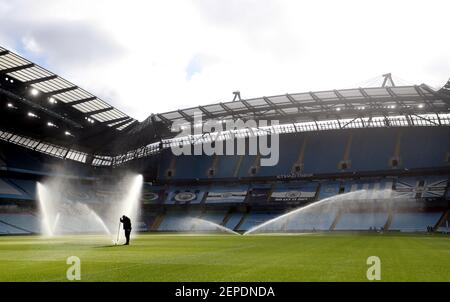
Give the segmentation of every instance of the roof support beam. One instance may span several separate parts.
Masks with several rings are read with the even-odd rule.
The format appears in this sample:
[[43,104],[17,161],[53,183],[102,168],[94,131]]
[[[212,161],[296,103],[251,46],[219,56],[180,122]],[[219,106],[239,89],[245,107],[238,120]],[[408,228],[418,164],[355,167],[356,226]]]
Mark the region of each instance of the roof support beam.
[[308,112],[302,104],[294,99],[290,94],[286,94],[286,96],[290,102],[294,105],[299,109],[300,109],[305,113],[307,113]]
[[264,101],[271,107],[271,109],[275,110],[278,114],[283,115],[283,116],[286,115],[284,111],[280,109],[278,109],[278,108],[271,100],[266,97],[263,97]]
[[177,111],[183,118],[189,122],[193,122],[194,121],[193,117],[185,113],[185,112],[181,110],[177,110]]
[[91,101],[95,100],[98,98],[96,97],[88,97],[90,98],[86,98],[75,101],[68,103],[66,104],[69,105],[76,105]]
[[52,80],[57,78],[57,76],[55,75],[51,75],[51,76],[40,78],[24,82],[24,84],[29,85],[38,83],[47,81]]
[[253,116],[256,117],[258,115],[257,112],[254,107],[249,104],[246,100],[241,100],[241,101],[248,110],[253,113]]
[[21,70],[33,67],[36,65],[32,63],[29,64],[27,64],[19,66],[9,68],[1,70],[0,73],[1,74],[5,74]]
[[171,121],[165,117],[161,114],[157,114],[156,116],[161,119],[161,120],[167,124],[171,124]]
[[423,93],[417,85],[414,85],[414,88],[419,95],[423,98],[425,103],[432,108],[435,109],[433,104],[430,102],[428,97],[423,94]]
[[[117,118],[115,119],[102,122],[99,124],[108,124],[108,125],[119,122],[126,120],[127,120],[128,123],[130,119],[131,120],[132,119],[127,116],[125,117]],[[115,125],[114,126],[115,128]]]
[[219,103],[220,106],[229,114],[233,116],[236,114],[227,106],[223,103]]
[[337,90],[333,90],[333,91],[337,97],[341,102],[345,104],[345,106],[349,107],[349,105],[346,98]]
[[58,90],[51,91],[47,93],[45,94],[49,96],[53,96],[55,95],[60,94],[71,91],[78,89],[78,86],[74,86],[70,87]]
[[375,101],[374,103],[372,99],[363,88],[360,88],[358,89],[361,94],[368,103],[369,103],[370,107],[374,108],[378,108],[379,109],[383,107]]
[[427,85],[423,84],[421,84],[420,87],[421,88],[430,93],[436,97],[440,98],[444,102],[449,106],[450,106],[450,97],[445,93],[440,92],[442,91],[437,91],[437,92],[432,89],[430,89]]
[[387,87],[387,85],[385,88],[390,95],[392,96],[394,101],[396,102],[397,106],[407,107],[406,106],[406,104],[404,102],[400,101],[398,96],[392,91],[391,87]]
[[204,106],[198,106],[199,109],[209,118],[214,118],[214,115],[203,107]]
[[113,107],[109,107],[107,108],[100,109],[98,110],[92,111],[85,113],[87,116],[91,116],[102,113],[113,110],[115,108]]
[[323,101],[312,92],[309,92],[310,95],[314,100],[321,108],[321,109],[325,111],[329,111],[330,109],[329,107],[323,104]]

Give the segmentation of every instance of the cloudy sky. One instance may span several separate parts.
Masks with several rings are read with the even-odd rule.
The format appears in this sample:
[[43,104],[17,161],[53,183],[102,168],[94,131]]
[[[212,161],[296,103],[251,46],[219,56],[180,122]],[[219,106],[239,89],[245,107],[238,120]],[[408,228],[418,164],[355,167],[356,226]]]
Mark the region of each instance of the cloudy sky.
[[356,87],[374,83],[373,78],[390,71],[405,84],[425,83],[438,88],[450,77],[449,1],[424,0],[420,1],[366,1],[228,0],[130,0],[124,1],[104,0],[0,0],[0,45],[10,49],[79,85],[137,119],[143,120],[150,114],[232,99],[232,91],[239,90],[244,98],[327,89]]

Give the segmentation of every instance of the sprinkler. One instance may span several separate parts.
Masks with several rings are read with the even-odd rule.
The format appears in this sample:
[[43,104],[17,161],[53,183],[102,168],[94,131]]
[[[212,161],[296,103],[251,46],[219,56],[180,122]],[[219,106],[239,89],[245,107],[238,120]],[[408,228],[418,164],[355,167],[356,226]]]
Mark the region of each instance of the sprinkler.
[[117,245],[119,240],[120,232],[120,228],[121,224],[119,221],[117,236],[116,240],[113,239],[112,241],[114,245]]

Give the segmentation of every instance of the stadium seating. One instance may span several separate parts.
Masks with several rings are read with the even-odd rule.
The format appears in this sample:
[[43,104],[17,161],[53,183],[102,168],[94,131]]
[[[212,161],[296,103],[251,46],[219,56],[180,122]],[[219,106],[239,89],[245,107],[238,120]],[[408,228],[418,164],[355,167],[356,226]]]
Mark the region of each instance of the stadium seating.
[[438,167],[448,165],[446,155],[450,150],[448,142],[449,134],[449,130],[445,128],[432,129],[433,131],[427,128],[418,128],[414,129],[405,129],[402,136],[401,143],[401,167],[409,169],[427,167]]
[[381,128],[379,129],[372,129],[365,131],[360,129],[353,131],[353,137],[349,155],[350,165],[349,171],[363,171],[386,170],[392,169],[390,168],[389,161],[394,155],[395,147],[398,134],[398,129],[389,129]]
[[[241,231],[245,231],[276,216],[284,204],[293,202],[297,206],[345,193],[363,190],[369,191],[368,199],[380,197],[375,192],[385,190],[383,198],[437,200],[450,199],[449,176],[442,174],[438,175],[392,176],[389,171],[404,169],[440,168],[448,166],[446,157],[449,152],[448,128],[388,128],[333,130],[316,132],[284,134],[280,136],[280,159],[275,167],[259,166],[258,156],[225,155],[221,156],[174,156],[170,149],[159,154],[158,180],[172,180],[167,184],[153,185],[145,182],[143,192],[143,204],[163,206],[165,216],[155,212],[146,222],[146,230],[158,220],[158,231],[179,231],[208,230],[206,226],[196,225],[190,217],[197,217]],[[90,171],[80,164],[53,158],[12,145],[1,143],[0,162],[6,174],[0,178],[0,201],[31,201],[36,199],[36,176],[51,175],[57,166],[66,165],[72,173],[82,178],[91,175]],[[381,228],[387,224],[388,213],[341,213],[330,211],[290,218],[283,226],[274,226],[274,230],[299,231],[326,230],[367,230],[372,227]],[[398,212],[393,215],[389,225],[389,231],[426,231],[427,226],[435,226],[440,217],[438,212],[419,212],[415,208],[409,212]],[[21,216],[5,217],[1,233],[32,233],[41,231],[35,217],[28,220]],[[88,201],[112,190],[106,189],[99,193],[88,184],[81,189],[67,192],[72,199]],[[250,177],[273,177],[287,175],[295,171],[306,176],[319,175],[323,176],[302,181],[266,179],[258,179],[252,183],[244,183],[239,180]],[[380,176],[352,177],[338,177],[341,172],[380,172]],[[265,212],[261,205],[278,205],[277,210]],[[189,184],[190,180],[208,180],[204,183]],[[398,158],[398,167],[392,166],[391,158]],[[175,212],[171,207],[190,206]],[[347,169],[342,169],[341,162],[349,163]],[[256,211],[252,205],[261,206]],[[72,228],[66,225],[67,232]],[[416,138],[422,139],[420,145]]]
[[387,221],[388,217],[388,213],[380,213],[374,212],[372,213],[343,213],[340,217],[334,229],[335,230],[368,230],[373,228],[380,229],[384,227]]
[[218,162],[215,171],[215,177],[218,178],[229,178],[233,176],[235,171],[236,165],[238,161],[239,156],[235,155],[221,155],[216,157],[218,157]]
[[205,220],[221,225],[227,212],[228,211],[207,211],[207,212],[203,214],[200,218],[204,220]]
[[13,184],[7,179],[2,178],[1,180],[0,178],[0,197],[3,198],[16,198],[21,199],[25,197],[25,195],[23,191],[22,191]]
[[21,234],[40,233],[40,222],[38,218],[30,214],[0,214],[0,233],[4,232],[5,233]]
[[225,227],[230,229],[233,230],[235,229],[242,219],[244,215],[244,213],[234,212],[228,216],[228,219],[224,225]]
[[163,220],[158,229],[160,231],[175,231],[184,232],[191,231],[195,225],[195,221],[190,216],[186,215],[187,213],[183,211],[173,211],[166,213],[166,214]]
[[24,192],[25,198],[26,199],[33,199],[33,201],[36,197],[36,181],[19,179],[9,178],[10,182],[17,186],[20,190]]
[[16,145],[0,142],[0,158],[4,165],[2,169],[15,172],[40,175],[50,175],[61,174],[61,173],[78,177],[91,177],[93,172],[90,167],[78,162],[61,159],[57,158],[21,147]]
[[[164,151],[161,157],[159,168],[159,177],[163,179],[168,178],[167,172],[175,162],[174,174],[169,178],[178,179],[252,177],[256,176],[265,177],[284,175],[292,173],[294,166],[300,158],[301,152],[304,146],[302,161],[303,166],[297,172],[305,174],[336,174],[344,172],[354,172],[389,171],[393,169],[412,169],[442,167],[448,166],[448,155],[450,151],[449,132],[448,128],[424,127],[414,128],[384,128],[333,130],[310,133],[292,133],[280,135],[280,155],[278,164],[272,167],[260,166],[256,155],[218,155],[216,162],[213,156],[173,156],[170,150]],[[347,162],[347,167],[340,166],[340,162]],[[214,172],[211,176],[208,171],[214,167]],[[256,171],[250,171],[253,166]]]
[[292,173],[293,167],[299,157],[302,145],[305,139],[305,136],[295,135],[281,135],[279,139],[280,148],[279,153],[279,163],[275,166],[261,166],[258,171],[257,176],[262,176],[285,175]]
[[316,230],[325,231],[329,230],[336,217],[336,211],[325,211],[321,212],[308,212],[297,215],[293,215],[289,218],[284,226],[278,226],[283,230],[290,232],[303,231],[312,231]]
[[246,231],[250,229],[255,226],[265,222],[277,216],[277,214],[273,213],[248,213],[250,214],[246,215],[245,219],[241,225],[237,228],[240,231]]
[[[203,178],[207,178],[208,174],[208,171],[212,164],[212,158],[214,158],[210,156],[198,155],[191,156],[181,155],[176,157],[176,165],[175,172],[173,178],[176,179],[188,179]],[[195,169],[192,168],[195,167]]]
[[338,167],[339,162],[344,159],[344,153],[348,137],[348,133],[335,131],[326,131],[318,135],[309,135],[305,152],[304,164],[304,168],[303,172],[307,174],[312,174],[335,173],[339,172]]
[[17,228],[0,222],[0,234],[4,235],[8,235],[8,234],[12,235],[27,234],[29,233],[25,231]]
[[442,212],[424,212],[420,213],[416,212],[402,212],[398,213],[394,213],[393,220],[388,230],[398,230],[404,232],[423,232],[427,231],[428,226],[434,227],[437,223],[439,219],[442,215]]

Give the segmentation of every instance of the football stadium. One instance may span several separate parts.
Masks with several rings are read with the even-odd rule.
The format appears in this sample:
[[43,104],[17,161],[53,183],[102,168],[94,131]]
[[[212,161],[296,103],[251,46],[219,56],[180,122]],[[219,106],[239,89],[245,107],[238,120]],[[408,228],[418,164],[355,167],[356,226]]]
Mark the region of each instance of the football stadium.
[[[376,86],[301,92],[245,99],[235,90],[233,100],[154,114],[140,122],[82,88],[8,49],[0,47],[0,281],[69,281],[68,266],[81,261],[81,272],[74,280],[90,281],[450,281],[450,182],[450,81],[438,89],[423,84],[399,86],[390,74],[383,75]],[[371,279],[369,269],[378,262],[382,272]],[[126,245],[126,232],[131,230],[130,245]]]

